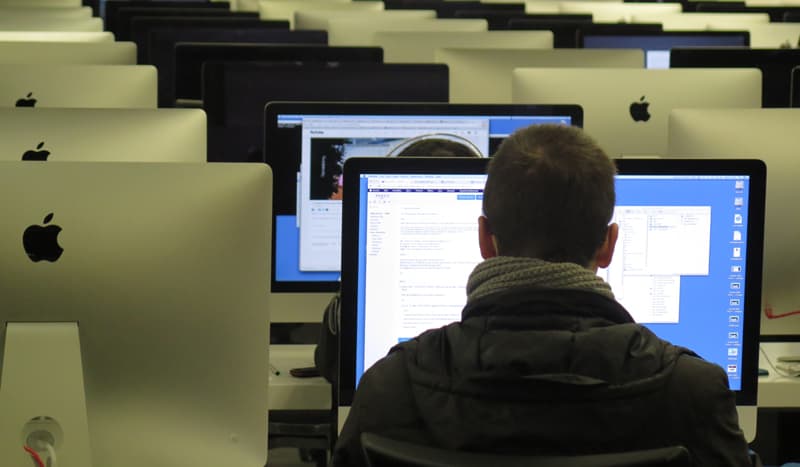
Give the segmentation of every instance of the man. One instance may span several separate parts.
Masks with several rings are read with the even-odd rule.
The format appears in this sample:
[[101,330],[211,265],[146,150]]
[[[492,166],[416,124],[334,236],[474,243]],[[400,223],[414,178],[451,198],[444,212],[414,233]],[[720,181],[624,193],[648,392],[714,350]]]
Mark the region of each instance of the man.
[[475,268],[467,283],[467,302],[460,322],[427,332],[396,347],[364,374],[334,454],[334,465],[362,465],[359,439],[361,432],[374,432],[388,437],[450,449],[521,454],[590,454],[682,445],[689,450],[695,466],[748,466],[748,447],[738,424],[735,401],[723,369],[664,341],[634,321],[596,271],[611,264],[619,226],[610,223],[615,203],[614,181],[615,165],[593,140],[573,126],[533,126],[518,131],[504,141],[490,163],[479,225],[479,245],[484,261]]

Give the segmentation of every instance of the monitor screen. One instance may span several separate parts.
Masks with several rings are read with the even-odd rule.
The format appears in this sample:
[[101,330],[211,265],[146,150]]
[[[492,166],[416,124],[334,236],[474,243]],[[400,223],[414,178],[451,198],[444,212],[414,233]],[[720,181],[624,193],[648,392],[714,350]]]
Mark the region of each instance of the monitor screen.
[[[293,31],[285,33],[287,38],[296,38],[299,44],[285,45],[276,44],[278,40],[262,42],[275,42],[271,44],[241,43],[210,43],[182,42],[175,44],[175,96],[179,99],[201,99],[202,89],[201,81],[203,62],[224,60],[233,61],[311,61],[334,62],[338,61],[383,62],[383,50],[379,47],[334,47],[326,45],[327,38],[323,31]],[[320,45],[313,45],[316,41]]]
[[761,70],[763,79],[762,84],[762,99],[763,107],[771,108],[782,107],[790,107],[791,70],[796,66],[800,65],[800,49],[761,49],[739,48],[716,48],[712,49],[694,48],[675,48],[670,55],[670,68],[687,67],[720,68],[746,67],[757,68]]
[[[614,219],[621,227],[613,264],[598,273],[608,281],[615,295],[637,321],[668,341],[693,349],[704,358],[721,366],[728,374],[730,387],[739,394],[739,403],[755,405],[758,321],[763,230],[765,167],[760,161],[632,160],[618,160]],[[345,165],[343,257],[350,258],[342,272],[342,316],[341,405],[347,405],[363,372],[395,345],[421,333],[459,320],[466,300],[465,288],[469,274],[481,259],[477,243],[477,219],[481,213],[485,175],[479,162],[457,160],[405,162],[359,159]]]
[[208,153],[209,161],[246,161],[263,162],[264,108],[267,103],[280,100],[377,102],[388,101],[411,102],[447,102],[449,93],[448,68],[440,64],[395,64],[347,62],[283,64],[259,62],[206,62],[203,68],[203,108],[207,111],[209,122],[209,140]]
[[458,135],[470,141],[484,155],[492,155],[503,139],[516,129],[533,124],[552,123],[582,126],[582,112],[579,106],[414,104],[292,103],[274,103],[267,106],[265,159],[275,173],[273,269],[272,292],[290,292],[334,291],[339,289],[341,242],[341,167],[348,158],[362,156],[385,156],[407,138],[436,133]]
[[714,46],[749,46],[749,34],[745,31],[738,32],[718,31],[698,31],[694,32],[682,31],[664,31],[654,34],[615,34],[591,33],[582,36],[582,48],[642,48],[645,53],[645,68],[670,68],[670,50],[675,47]]

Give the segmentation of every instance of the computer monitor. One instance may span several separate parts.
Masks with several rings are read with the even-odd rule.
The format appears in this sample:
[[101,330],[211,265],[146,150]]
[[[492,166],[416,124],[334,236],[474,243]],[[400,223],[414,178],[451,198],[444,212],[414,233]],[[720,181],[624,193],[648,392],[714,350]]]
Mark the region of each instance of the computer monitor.
[[760,158],[767,164],[769,181],[767,186],[763,282],[763,309],[761,328],[761,335],[797,335],[800,331],[800,319],[791,313],[800,310],[800,296],[797,285],[800,275],[796,267],[800,257],[797,247],[797,239],[800,234],[800,221],[796,214],[795,188],[800,171],[796,156],[800,137],[800,110],[794,109],[676,109],[669,116],[669,153],[671,157],[695,156],[714,157]]
[[44,31],[65,32],[69,31],[78,32],[103,32],[103,21],[99,18],[50,18],[45,16],[37,17],[24,17],[12,16],[10,17],[0,16],[0,29],[6,31]]
[[0,31],[0,42],[109,42],[114,41],[114,37],[112,33],[108,32],[64,32],[42,31]]
[[292,27],[295,29],[316,29],[329,31],[330,21],[336,19],[344,19],[361,20],[363,24],[368,24],[374,21],[378,21],[384,24],[390,19],[401,21],[428,19],[436,19],[436,14],[434,10],[387,10],[371,11],[331,9],[328,8],[324,9],[319,9],[299,10],[295,12]]
[[800,44],[800,24],[786,23],[770,23],[766,24],[755,24],[747,26],[747,30],[750,36],[750,47],[755,48],[767,48],[771,49],[780,48],[797,48]]
[[752,24],[765,24],[771,22],[768,13],[708,13],[688,12],[686,13],[651,14],[634,14],[630,21],[634,23],[661,23],[665,30],[685,30],[718,29],[723,27],[736,30],[745,29]]
[[665,69],[670,67],[670,49],[677,47],[714,47],[735,46],[744,47],[749,46],[749,33],[745,31],[663,31],[652,34],[608,33],[599,32],[587,34],[579,33],[579,39],[580,47],[591,49],[596,48],[620,48],[624,49],[635,48],[642,48],[645,53],[646,68],[656,68]]
[[202,20],[202,26],[195,20],[163,22],[156,20],[151,22],[155,27],[149,33],[147,60],[159,68],[159,106],[175,106],[176,58],[176,47],[179,42],[210,42],[278,44],[327,44],[327,33],[323,31],[291,31],[282,27],[275,28],[276,23],[253,22],[237,26],[229,23],[225,20]]
[[133,40],[138,43],[141,40],[147,40],[146,33],[135,35],[134,31],[133,21],[137,19],[146,18],[180,18],[187,19],[216,18],[239,19],[247,18],[252,19],[258,19],[258,14],[253,12],[236,12],[218,9],[198,8],[157,8],[153,9],[145,7],[124,7],[119,9],[117,30],[114,35],[119,40]]
[[156,70],[153,66],[135,65],[72,65],[50,64],[0,64],[0,107],[16,107],[128,108],[156,108],[157,87]]
[[203,69],[203,106],[209,118],[209,138],[208,155],[209,161],[237,161],[263,162],[263,150],[264,106],[271,101],[287,100],[302,101],[330,101],[377,102],[384,101],[411,102],[448,102],[448,70],[444,64],[393,64],[344,62],[332,64],[316,63],[283,64],[256,62],[206,62]]
[[625,23],[630,22],[633,15],[642,14],[660,14],[681,13],[681,3],[635,3],[621,2],[622,3],[611,2],[563,1],[559,3],[559,11],[562,13],[588,13],[592,14],[593,22],[600,23],[617,23],[621,22]]
[[113,32],[117,32],[118,17],[118,13],[121,8],[142,7],[146,7],[151,9],[160,8],[209,8],[224,11],[231,11],[231,2],[224,1],[190,0],[104,0],[101,5],[102,15],[104,19],[106,30]]
[[25,7],[80,7],[82,4],[81,0],[0,0],[0,6]]
[[206,115],[201,109],[56,109],[0,108],[0,160],[13,161],[103,161],[126,162],[206,162]]
[[265,161],[274,170],[274,223],[273,264],[271,285],[274,300],[283,299],[283,304],[272,307],[274,316],[286,316],[285,321],[318,320],[323,307],[310,307],[304,303],[305,295],[316,292],[328,294],[339,289],[340,232],[341,202],[329,199],[342,165],[348,157],[367,156],[385,156],[409,138],[429,134],[453,134],[467,139],[484,155],[492,154],[503,139],[517,128],[538,123],[554,123],[582,126],[582,112],[579,106],[563,105],[467,105],[451,104],[274,102],[267,105],[265,117]]
[[670,55],[670,67],[675,68],[695,67],[712,68],[739,68],[750,67],[760,69],[763,77],[762,90],[762,101],[763,107],[790,107],[789,97],[791,85],[790,81],[792,68],[800,64],[800,49],[762,49],[740,48],[675,48]]
[[93,13],[91,7],[87,6],[67,7],[60,8],[54,7],[40,7],[32,6],[28,7],[20,6],[6,6],[0,3],[0,9],[2,9],[2,16],[5,18],[19,18],[24,19],[46,17],[52,19],[82,19],[91,18]]
[[[251,17],[212,17],[198,18],[164,17],[153,16],[155,17],[134,17],[131,22],[131,36],[133,41],[137,43],[139,63],[150,63],[155,64],[155,60],[164,63],[175,54],[172,48],[174,44],[167,42],[155,43],[154,33],[161,31],[190,30],[217,29],[258,30],[266,29],[282,32],[288,32],[288,24],[284,21],[264,21]],[[150,55],[158,52],[158,58]]]
[[[559,49],[516,50],[510,49],[445,48],[435,50],[435,62],[447,64],[450,70],[450,87],[451,103],[512,103],[512,72],[515,68],[526,67],[582,67],[643,68],[644,56],[642,49],[609,49],[605,50]],[[558,102],[550,100],[546,103],[572,103],[572,98]],[[533,99],[526,103],[538,103]]]
[[552,49],[553,43],[553,35],[551,31],[472,31],[468,32],[450,31],[379,31],[372,35],[372,43],[383,48],[385,61],[395,63],[426,63],[436,61],[435,50],[439,48],[452,47],[477,48],[515,49],[527,50],[532,49]]
[[[481,10],[468,9],[455,11],[454,17],[459,18],[481,18],[486,19],[489,30],[507,30],[511,29],[509,24],[511,20],[523,20],[527,19],[536,20],[553,20],[557,21],[569,19],[571,20],[584,19],[591,22],[591,15],[572,15],[550,14],[528,14],[523,11],[514,11],[500,10],[500,11],[480,9]],[[480,5],[486,5],[481,2]]]
[[40,64],[44,63],[57,64],[136,65],[136,45],[131,42],[53,42],[25,42],[21,41],[13,42],[4,42],[0,39],[0,62],[10,64]]
[[[590,14],[587,20],[552,21],[550,20],[544,21],[536,19],[513,19],[509,21],[509,29],[518,30],[537,30],[546,29],[554,32],[554,48],[579,48],[578,37],[579,32],[586,34],[597,31],[631,33],[637,32],[644,34],[654,33],[663,30],[661,24],[600,23],[592,23]],[[562,15],[570,18],[577,15]]]
[[[760,160],[742,161],[641,159],[619,161],[616,182],[617,202],[614,217],[622,232],[610,268],[599,273],[607,278],[617,299],[632,313],[635,320],[676,345],[688,347],[726,371],[731,389],[735,392],[743,431],[750,442],[755,436],[761,256],[763,237],[765,166]],[[343,257],[341,311],[340,406],[349,406],[362,373],[394,346],[423,332],[461,319],[467,277],[481,260],[477,242],[477,219],[480,215],[485,175],[484,160],[411,160],[354,159],[344,164]],[[389,221],[398,227],[387,230]]]
[[[379,47],[332,47],[325,44],[313,45],[309,43],[284,45],[273,43],[212,43],[180,42],[175,45],[175,96],[179,99],[202,99],[202,64],[207,61],[239,61],[304,62],[308,61],[321,62],[366,62],[381,63],[384,58],[384,51]],[[318,33],[314,31],[292,31],[291,34],[300,36]]]
[[261,19],[270,20],[280,19],[289,21],[290,27],[295,28],[294,16],[297,11],[384,11],[384,2],[360,1],[354,2],[349,0],[345,1],[335,0],[258,0],[258,9]]
[[[0,238],[0,346],[3,350],[0,401],[0,447],[5,465],[31,465],[31,457],[22,449],[30,430],[51,433],[60,467],[169,465],[177,467],[264,466],[267,456],[268,364],[268,299],[271,175],[266,165],[103,163],[43,163],[3,162],[0,166],[0,196],[5,199]],[[49,438],[41,433],[32,438]]]
[[668,138],[667,128],[669,111],[675,108],[689,107],[693,108],[704,107],[733,108],[742,107],[761,108],[761,72],[756,69],[646,69],[558,68],[544,69],[520,68],[513,71],[513,103],[543,103],[572,102],[582,106],[585,114],[584,127],[612,157],[658,156],[666,154]]
[[[385,31],[426,32],[433,31],[470,33],[475,32],[488,32],[488,27],[485,19],[459,19],[455,18],[441,19],[405,19],[383,18],[370,19],[365,22],[361,19],[349,18],[339,18],[328,21],[329,44],[334,45],[381,45],[376,42],[374,37],[376,33]],[[414,12],[417,10],[390,10],[390,12]]]

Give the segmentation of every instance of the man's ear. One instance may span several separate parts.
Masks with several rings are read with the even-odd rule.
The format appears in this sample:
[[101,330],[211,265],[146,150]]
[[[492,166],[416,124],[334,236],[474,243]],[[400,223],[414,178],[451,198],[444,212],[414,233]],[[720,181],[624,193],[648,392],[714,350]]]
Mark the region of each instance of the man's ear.
[[605,239],[595,256],[595,265],[599,268],[605,268],[609,266],[612,260],[616,243],[618,238],[619,228],[618,224],[613,223],[608,226]]
[[494,235],[491,233],[491,229],[489,225],[488,220],[485,216],[480,216],[478,220],[479,228],[479,245],[482,258],[487,259],[498,256],[496,242]]

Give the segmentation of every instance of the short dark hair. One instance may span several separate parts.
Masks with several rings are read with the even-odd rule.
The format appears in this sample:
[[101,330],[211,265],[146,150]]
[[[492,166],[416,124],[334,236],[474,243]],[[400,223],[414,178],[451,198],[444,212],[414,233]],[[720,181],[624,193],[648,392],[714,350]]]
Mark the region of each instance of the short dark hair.
[[422,138],[410,144],[397,154],[397,157],[482,157],[476,148],[471,147],[466,144],[450,139],[432,137],[430,138]]
[[559,125],[535,125],[518,130],[503,141],[490,162],[483,200],[483,208],[491,233],[496,237],[498,254],[506,256],[520,256],[560,262],[571,262],[586,266],[590,264],[597,250],[603,243],[615,204],[614,176],[616,172],[614,163],[592,138],[578,128]]

